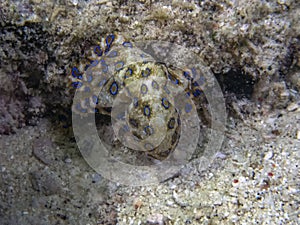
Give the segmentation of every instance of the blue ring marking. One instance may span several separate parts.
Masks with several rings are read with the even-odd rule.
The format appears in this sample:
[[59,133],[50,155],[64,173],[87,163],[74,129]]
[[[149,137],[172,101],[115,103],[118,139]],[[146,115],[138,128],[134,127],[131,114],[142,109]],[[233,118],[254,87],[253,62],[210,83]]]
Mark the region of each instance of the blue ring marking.
[[168,98],[163,97],[161,101],[164,108],[167,109],[169,108],[170,104],[168,100],[166,99]]
[[121,44],[125,47],[129,47],[132,48],[133,46],[131,42],[123,42],[123,44]]
[[84,92],[88,92],[87,93],[91,91],[90,87],[85,86],[87,87],[84,88]]
[[138,107],[139,103],[138,105],[138,98],[136,97],[133,98],[133,103],[134,107]]
[[115,51],[111,51],[107,56],[107,57],[112,58],[117,57],[115,56],[119,56],[118,55],[117,51],[113,50]]
[[104,52],[105,54],[106,55],[110,50],[111,45],[110,47],[110,45],[106,47]]
[[170,79],[171,81],[171,82],[177,85],[178,83],[179,85],[179,80],[175,78],[170,74],[168,74],[169,81]]
[[150,126],[146,126],[144,129],[144,132],[147,133],[145,134],[149,136],[153,134],[154,133],[154,129]]
[[91,62],[90,66],[93,67],[97,66],[99,62],[98,60],[95,60]]
[[109,89],[109,90],[111,94],[112,95],[116,95],[118,92],[118,84],[114,81],[111,85]]
[[173,129],[175,126],[175,119],[173,117],[169,120],[168,125],[168,127],[169,129]]
[[118,61],[120,62],[115,63],[115,70],[118,71],[122,69],[124,65],[124,62],[122,61]]
[[147,85],[143,84],[142,83],[141,88],[140,90],[142,94],[146,94],[148,92],[148,88]]
[[88,75],[87,78],[87,82],[89,83],[93,80],[93,76],[92,75]]
[[124,132],[127,132],[131,130],[129,128],[128,125],[124,125],[122,128]]
[[151,115],[151,110],[149,106],[150,105],[147,105],[145,106],[143,112],[144,110],[144,115],[148,117]]
[[[206,83],[206,78],[202,75],[200,75],[200,78],[196,81],[198,82],[195,81],[194,83],[197,83],[199,87],[201,85],[201,86],[204,85],[205,81]],[[199,85],[199,84],[200,84],[200,85]]]
[[190,96],[190,92],[186,92],[185,96],[187,97],[185,98],[189,98]]
[[103,52],[100,46],[95,46],[94,48],[94,52],[97,56],[101,57],[103,54]]
[[128,68],[126,72],[125,71],[124,79],[126,79],[130,77],[132,75],[133,71],[131,68]]
[[87,71],[89,68],[91,64],[86,64],[84,68],[84,71]]
[[94,111],[95,113],[99,113],[99,109],[97,108],[95,108]]
[[90,103],[90,99],[89,98],[85,98],[85,106],[90,107],[91,107]]
[[117,116],[117,119],[120,120],[125,120],[125,110],[124,112],[120,112]]
[[105,65],[101,65],[105,67],[101,70],[105,73],[109,72],[108,71],[108,65],[106,63]]
[[194,67],[191,69],[193,77],[194,78],[198,77],[197,76],[197,72],[195,68]]
[[79,78],[77,77],[82,75],[81,74],[77,67],[73,67],[71,70],[71,73],[74,78]]
[[153,80],[151,85],[152,85],[153,88],[159,90],[159,86],[157,82]]
[[78,110],[83,113],[86,113],[87,111],[87,109],[82,108],[81,104],[79,103],[77,103],[76,108]]
[[163,87],[164,91],[168,94],[170,94],[170,92],[167,87],[166,85]]
[[98,104],[98,97],[95,95],[93,95],[92,98],[94,104]]
[[99,87],[103,86],[106,82],[106,79],[104,79],[100,81],[98,85]]
[[107,46],[110,46],[113,42],[115,38],[115,35],[111,34],[107,36],[105,40]]
[[83,83],[82,85],[82,82],[76,81],[78,82],[72,82],[72,86],[75,88],[79,88],[82,87]]
[[103,58],[100,62],[101,62],[102,67],[105,67],[101,70],[105,73],[108,71],[108,66]]
[[198,81],[197,83],[196,81],[191,84],[196,87],[197,86],[199,86]]
[[192,105],[188,103],[186,103],[185,108],[185,112],[187,112],[187,113],[191,112],[192,108]]
[[148,77],[151,73],[151,69],[147,68],[146,69],[142,71],[142,76],[144,77]]
[[81,75],[80,74],[77,78],[77,79],[82,80],[83,76]]
[[183,71],[183,75],[187,80],[191,80],[192,79],[189,72],[187,71]]
[[197,97],[201,95],[201,91],[199,89],[195,89],[197,90],[192,94],[196,97]]

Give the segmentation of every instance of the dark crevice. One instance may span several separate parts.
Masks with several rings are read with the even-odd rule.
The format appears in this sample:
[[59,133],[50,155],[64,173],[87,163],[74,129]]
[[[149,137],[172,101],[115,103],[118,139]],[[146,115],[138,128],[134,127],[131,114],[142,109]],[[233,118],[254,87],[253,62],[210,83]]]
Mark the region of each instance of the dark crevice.
[[237,99],[242,99],[244,98],[251,99],[253,92],[254,86],[256,82],[255,81],[249,74],[246,74],[240,71],[230,70],[229,72],[220,74],[215,74],[215,76],[219,83],[225,96],[225,97],[229,95],[230,97],[233,93]]

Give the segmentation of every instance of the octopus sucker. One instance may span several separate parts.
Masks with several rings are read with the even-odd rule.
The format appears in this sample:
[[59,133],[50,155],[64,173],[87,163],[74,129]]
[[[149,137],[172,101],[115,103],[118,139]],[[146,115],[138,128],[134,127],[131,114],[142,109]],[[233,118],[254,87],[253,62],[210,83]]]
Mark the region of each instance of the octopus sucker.
[[[181,127],[181,116],[186,117],[191,113],[197,111],[198,104],[193,104],[194,100],[202,95],[202,88],[205,84],[205,80],[203,76],[201,77],[194,68],[178,68],[174,66],[155,61],[153,57],[135,46],[133,42],[127,40],[120,35],[113,34],[109,34],[87,50],[84,57],[78,64],[73,66],[70,71],[69,82],[69,88],[75,89],[78,97],[74,100],[72,111],[84,117],[88,113],[93,113],[97,111],[101,114],[111,115],[115,133],[122,144],[132,149],[146,152],[147,155],[156,159],[162,160],[166,159],[175,148],[180,137]],[[177,93],[179,89],[184,91],[180,98]]]

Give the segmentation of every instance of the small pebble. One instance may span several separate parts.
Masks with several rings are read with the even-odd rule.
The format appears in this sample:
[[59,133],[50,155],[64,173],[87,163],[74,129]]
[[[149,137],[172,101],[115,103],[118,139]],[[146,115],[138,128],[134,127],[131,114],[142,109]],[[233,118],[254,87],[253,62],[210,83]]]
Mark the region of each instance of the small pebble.
[[147,224],[156,225],[164,225],[164,217],[163,215],[158,213],[159,214],[149,215],[147,219]]
[[271,159],[273,157],[273,153],[274,152],[270,151],[266,153],[264,159],[267,160]]
[[72,163],[72,160],[69,158],[67,158],[63,161],[68,164]]
[[58,177],[57,175],[51,172],[46,170],[40,171],[41,170],[37,170],[30,173],[30,178],[32,186],[33,189],[43,194],[48,196],[61,193],[62,189],[62,182]]
[[92,175],[92,182],[95,183],[96,183],[102,180],[102,176],[97,173],[93,174]]
[[299,141],[300,139],[300,130],[298,130],[297,133],[296,137]]
[[294,103],[290,103],[292,104],[288,105],[287,110],[290,112],[295,111],[299,108],[298,104]]
[[43,137],[41,138],[39,138],[33,141],[32,148],[32,152],[35,157],[41,162],[46,165],[49,165],[53,163],[54,159],[53,153],[54,151],[54,144],[49,138]]

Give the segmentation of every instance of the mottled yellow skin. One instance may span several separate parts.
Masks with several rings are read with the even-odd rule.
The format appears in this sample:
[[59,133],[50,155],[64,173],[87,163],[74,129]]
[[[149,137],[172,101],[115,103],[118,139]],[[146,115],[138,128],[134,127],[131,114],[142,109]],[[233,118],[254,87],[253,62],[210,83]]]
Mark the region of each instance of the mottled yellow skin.
[[[196,91],[191,86],[191,81],[187,75],[192,71],[168,67],[162,63],[155,62],[150,55],[146,54],[119,36],[115,36],[113,41],[109,46],[104,38],[97,48],[89,49],[89,55],[76,67],[72,69],[71,81],[80,93],[81,102],[74,102],[72,110],[82,115],[94,112],[95,108],[102,114],[108,114],[112,116],[114,129],[118,139],[126,146],[139,151],[144,151],[149,155],[157,159],[164,160],[175,149],[180,133],[180,117],[179,113],[189,113],[195,106],[189,103],[191,100],[190,93]],[[174,98],[179,87],[186,92],[186,99],[180,100],[180,107],[175,107],[174,102]],[[88,66],[84,66],[87,61],[92,61]],[[99,49],[103,51],[103,55],[95,53],[101,53]],[[121,105],[126,103],[126,107]]]

